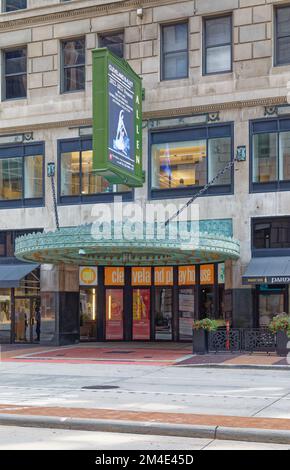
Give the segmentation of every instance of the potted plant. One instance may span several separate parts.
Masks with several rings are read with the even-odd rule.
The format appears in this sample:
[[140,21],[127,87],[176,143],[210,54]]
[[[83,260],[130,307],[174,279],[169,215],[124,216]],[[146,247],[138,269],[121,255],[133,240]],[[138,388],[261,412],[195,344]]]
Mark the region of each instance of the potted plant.
[[208,333],[211,331],[216,331],[218,327],[217,321],[208,318],[204,318],[206,319],[198,320],[193,322],[193,353],[199,355],[208,353]]
[[277,342],[277,354],[281,356],[287,356],[289,349],[288,345],[290,342],[290,317],[287,313],[283,313],[275,316],[269,325],[270,331],[274,334],[276,334]]

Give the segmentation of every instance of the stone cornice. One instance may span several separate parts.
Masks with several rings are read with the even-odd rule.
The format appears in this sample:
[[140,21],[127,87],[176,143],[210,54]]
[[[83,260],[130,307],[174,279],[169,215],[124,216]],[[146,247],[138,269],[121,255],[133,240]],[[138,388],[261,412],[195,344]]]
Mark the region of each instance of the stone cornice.
[[[77,20],[102,16],[125,11],[131,11],[140,7],[149,7],[177,3],[173,0],[124,0],[117,3],[114,2],[106,4],[89,6],[84,7],[80,5],[67,4],[53,5],[47,7],[28,10],[24,10],[22,13],[17,12],[17,17],[10,16],[0,18],[0,31],[11,30],[49,23],[56,23]],[[44,13],[40,13],[43,9]],[[53,9],[57,11],[50,11]]]
[[[183,116],[187,116],[195,114],[214,113],[214,112],[254,107],[277,106],[287,104],[287,96],[281,96],[279,97],[273,97],[249,100],[217,103],[211,105],[191,106],[193,107],[167,109],[156,111],[143,112],[143,120],[169,118]],[[25,133],[45,129],[62,128],[83,127],[92,125],[92,118],[87,118],[85,119],[80,119],[49,122],[39,122],[36,124],[32,124],[10,127],[0,127],[0,135],[7,135],[15,133]]]

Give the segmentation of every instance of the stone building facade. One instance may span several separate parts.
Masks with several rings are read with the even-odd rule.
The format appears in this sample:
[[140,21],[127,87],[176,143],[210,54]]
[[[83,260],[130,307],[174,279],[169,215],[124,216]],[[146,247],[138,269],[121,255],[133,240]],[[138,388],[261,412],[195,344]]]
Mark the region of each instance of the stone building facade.
[[[288,131],[287,109],[290,74],[290,63],[287,59],[287,45],[290,34],[280,17],[289,18],[290,4],[287,0],[73,0],[27,0],[27,8],[8,12],[2,0],[2,12],[0,16],[0,48],[2,55],[2,70],[0,116],[0,158],[5,158],[5,149],[11,145],[8,136],[22,136],[22,146],[43,143],[45,163],[55,162],[57,167],[58,212],[61,226],[72,227],[92,222],[92,205],[102,201],[112,202],[112,195],[104,191],[103,196],[90,201],[81,191],[71,199],[59,182],[62,169],[60,158],[62,141],[65,154],[69,151],[69,142],[76,144],[73,151],[89,151],[88,143],[80,150],[76,141],[89,139],[92,125],[92,50],[101,45],[100,38],[119,34],[123,39],[123,55],[135,71],[142,76],[145,93],[143,108],[144,129],[143,140],[144,168],[147,174],[145,186],[134,191],[134,199],[153,200],[165,204],[170,200],[186,202],[198,184],[186,185],[181,177],[175,189],[166,186],[163,194],[161,179],[158,188],[152,188],[152,145],[159,145],[152,138],[151,131],[182,133],[185,126],[183,118],[192,118],[192,124],[185,129],[224,129],[225,134],[213,133],[214,138],[231,137],[231,159],[239,148],[246,151],[246,160],[236,163],[228,185],[198,199],[200,218],[204,221],[219,220],[230,221],[234,238],[240,241],[240,260],[226,263],[226,290],[232,292],[227,301],[233,324],[238,327],[258,326],[259,307],[264,316],[288,308],[288,282],[271,289],[262,284],[268,296],[262,299],[258,307],[261,285],[243,285],[242,277],[253,256],[253,219],[261,218],[264,224],[286,219],[289,214],[289,189],[287,182],[287,170],[290,148],[286,137],[281,144],[260,142],[253,134],[276,135]],[[35,204],[22,194],[21,200],[7,201],[8,195],[2,194],[0,204],[0,231],[53,230],[55,225],[50,181],[43,166],[43,194]],[[81,38],[85,39],[84,66],[85,88],[66,93],[62,88],[64,69],[62,50],[64,42]],[[19,99],[6,99],[5,92],[8,88],[6,53],[24,47],[27,52],[27,94]],[[78,269],[42,266],[40,292],[63,291],[79,291]],[[176,51],[168,27],[186,24],[188,42],[185,49],[173,65],[169,64],[169,79],[164,79],[166,53],[180,53],[178,46],[182,30],[175,31]],[[285,243],[272,252],[272,245],[257,244],[257,255],[287,256],[287,235]],[[211,20],[228,18],[230,31],[229,38],[224,37],[218,22],[216,27]],[[259,161],[263,153],[275,164],[279,147],[280,169],[273,170],[270,163]],[[174,78],[174,71],[178,63],[187,69],[184,78]],[[220,65],[225,57],[230,61],[228,69]],[[70,269],[71,276],[63,275],[62,269]],[[271,235],[259,232],[259,226],[256,231],[268,240]],[[214,51],[210,49],[219,42],[221,49]],[[173,124],[171,119],[181,118],[179,124]],[[199,142],[207,140],[200,132]],[[200,175],[199,181],[207,183]]]

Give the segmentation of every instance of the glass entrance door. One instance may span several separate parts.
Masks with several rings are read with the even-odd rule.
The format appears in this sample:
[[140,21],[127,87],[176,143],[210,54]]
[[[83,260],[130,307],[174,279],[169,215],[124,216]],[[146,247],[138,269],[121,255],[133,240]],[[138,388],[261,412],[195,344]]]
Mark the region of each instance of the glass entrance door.
[[173,297],[171,288],[156,288],[155,293],[155,339],[160,340],[173,341]]
[[15,342],[20,343],[31,343],[40,341],[40,302],[39,298],[15,298]]
[[133,292],[133,340],[150,340],[150,289],[134,289]]
[[81,289],[80,292],[80,341],[97,341],[97,288],[89,288],[87,289]]
[[124,338],[124,289],[106,289],[106,340],[123,340]]

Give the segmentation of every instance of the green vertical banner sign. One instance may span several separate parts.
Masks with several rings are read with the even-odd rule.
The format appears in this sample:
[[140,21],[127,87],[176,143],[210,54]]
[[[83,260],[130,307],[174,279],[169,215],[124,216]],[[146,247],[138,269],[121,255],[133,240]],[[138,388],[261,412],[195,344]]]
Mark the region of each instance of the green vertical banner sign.
[[125,60],[118,57],[105,48],[93,50],[93,168],[96,173],[101,175],[113,184],[125,184],[131,187],[142,187],[145,180],[145,174],[142,167],[142,80],[133,70]]

